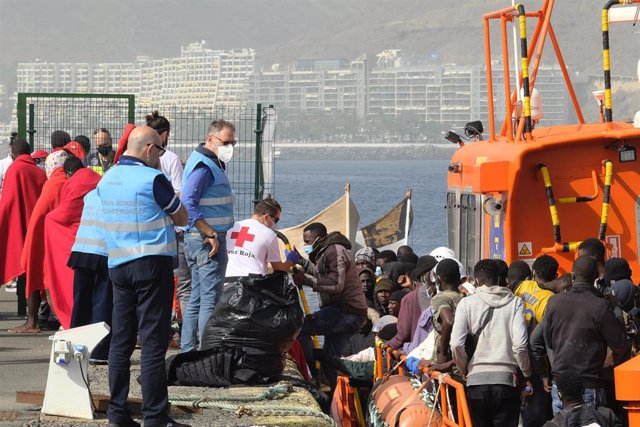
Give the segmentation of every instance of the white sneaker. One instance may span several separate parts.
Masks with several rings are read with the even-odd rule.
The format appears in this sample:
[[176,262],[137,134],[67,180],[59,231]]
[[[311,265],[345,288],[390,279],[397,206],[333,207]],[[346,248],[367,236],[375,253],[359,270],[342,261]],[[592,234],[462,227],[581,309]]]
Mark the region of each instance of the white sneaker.
[[15,293],[17,292],[17,283],[15,279],[4,286],[6,292]]

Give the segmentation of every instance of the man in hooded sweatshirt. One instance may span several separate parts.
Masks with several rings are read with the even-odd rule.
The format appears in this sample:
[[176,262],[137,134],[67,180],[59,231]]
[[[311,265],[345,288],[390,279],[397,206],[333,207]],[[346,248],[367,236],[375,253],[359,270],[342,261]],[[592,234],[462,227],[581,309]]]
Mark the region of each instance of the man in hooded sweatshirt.
[[[347,237],[338,232],[327,233],[326,227],[320,223],[312,223],[304,228],[303,237],[305,244],[304,250],[310,258],[301,262],[306,273],[299,271],[293,274],[294,282],[299,286],[304,285],[309,286],[319,294],[320,310],[306,316],[299,338],[304,350],[307,362],[313,373],[315,368],[312,335],[324,335],[324,353],[328,355],[341,356],[351,336],[364,324],[367,314],[367,305],[358,274],[357,268],[351,257],[351,245]],[[335,368],[323,369],[331,388],[335,386],[337,375]]]
[[[475,264],[474,273],[477,283],[476,293],[461,300],[457,308],[450,340],[453,359],[460,370],[467,378],[467,399],[473,425],[478,427],[491,426],[518,426],[521,398],[515,382],[517,368],[523,372],[527,386],[533,388],[529,378],[532,372],[527,347],[527,331],[522,300],[514,296],[509,289],[498,285],[498,266],[493,260],[485,259]],[[466,338],[472,334],[478,337],[475,352],[469,357],[465,349]]]

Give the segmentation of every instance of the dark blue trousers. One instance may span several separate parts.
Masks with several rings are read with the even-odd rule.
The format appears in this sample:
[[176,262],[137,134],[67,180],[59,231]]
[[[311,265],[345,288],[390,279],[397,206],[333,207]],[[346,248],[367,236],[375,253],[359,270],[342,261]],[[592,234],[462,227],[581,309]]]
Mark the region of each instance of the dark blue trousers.
[[109,274],[113,285],[113,313],[112,336],[109,357],[109,384],[111,396],[108,411],[109,423],[127,423],[132,419],[126,403],[129,391],[131,358],[139,333],[142,349],[141,359],[142,411],[145,427],[168,423],[167,410],[169,406],[165,362],[171,318],[171,308],[173,296],[173,281],[172,258],[163,256],[151,256],[138,259],[109,270]]
[[[112,285],[107,268],[95,270],[75,267],[74,270],[74,301],[71,320],[71,328],[92,324],[103,321],[111,327],[111,323],[113,306],[113,296]],[[111,333],[96,346],[91,355],[91,359],[100,360],[108,360],[111,335]]]

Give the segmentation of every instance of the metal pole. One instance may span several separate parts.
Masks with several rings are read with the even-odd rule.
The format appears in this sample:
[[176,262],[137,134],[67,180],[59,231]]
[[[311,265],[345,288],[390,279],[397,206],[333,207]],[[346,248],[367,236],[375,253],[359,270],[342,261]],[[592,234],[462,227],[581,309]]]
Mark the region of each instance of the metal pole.
[[30,149],[32,153],[34,150],[34,135],[36,131],[34,128],[35,114],[35,106],[32,102],[29,105],[29,130],[28,128],[27,132],[29,135],[29,139]]
[[262,138],[263,134],[262,117],[262,104],[258,103],[256,107],[256,127],[255,131],[256,136],[255,140],[256,144],[255,155],[254,190],[254,207],[262,198],[263,189],[262,168]]
[[17,109],[18,131],[18,138],[22,139],[26,139],[27,131],[26,133],[27,127],[27,123],[26,116],[27,112],[26,101],[26,93],[19,93],[18,96]]

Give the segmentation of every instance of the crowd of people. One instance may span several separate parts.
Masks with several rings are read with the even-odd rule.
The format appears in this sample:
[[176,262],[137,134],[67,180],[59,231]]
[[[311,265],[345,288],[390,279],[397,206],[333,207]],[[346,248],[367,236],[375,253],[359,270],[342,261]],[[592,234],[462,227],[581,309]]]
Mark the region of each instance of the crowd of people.
[[[357,323],[333,314],[329,328],[313,328],[311,332],[328,334],[338,348],[326,346],[321,356],[328,370],[341,372],[357,383],[373,381],[374,342],[379,341],[387,351],[397,350],[406,356],[405,365],[414,375],[421,376],[432,371],[447,373],[465,385],[467,401],[473,426],[503,426],[588,425],[590,421],[602,426],[623,425],[626,421],[626,413],[615,397],[613,382],[613,367],[629,359],[636,349],[628,337],[626,325],[636,317],[640,306],[640,295],[631,279],[631,268],[623,258],[611,258],[605,262],[605,245],[597,239],[591,237],[580,244],[571,272],[560,275],[558,262],[551,255],[541,255],[531,265],[519,259],[508,265],[502,260],[482,259],[468,273],[449,248],[437,248],[428,255],[417,257],[408,246],[400,247],[396,253],[366,248],[357,251],[352,265],[360,279],[360,286],[351,285],[362,292],[366,312]],[[346,336],[335,336],[342,329],[347,330]],[[359,322],[360,329],[352,332]]]
[[[144,426],[182,426],[167,416],[168,398],[164,360],[172,333],[170,329],[175,286],[183,317],[178,345],[182,353],[198,350],[200,337],[225,287],[244,276],[267,274],[269,270],[290,272],[293,283],[318,293],[321,308],[305,317],[298,339],[303,370],[335,387],[338,373],[371,384],[376,340],[388,351],[397,350],[406,356],[406,368],[417,376],[434,369],[464,382],[473,426],[564,425],[569,419],[596,420],[603,426],[618,425],[623,414],[613,392],[613,368],[633,354],[624,324],[636,315],[640,306],[628,263],[619,257],[605,261],[605,246],[595,238],[581,242],[572,271],[559,276],[557,260],[545,254],[532,263],[482,259],[468,273],[450,248],[440,247],[420,257],[407,245],[393,251],[364,247],[354,252],[349,238],[316,222],[304,227],[304,248],[286,250],[283,259],[275,230],[283,208],[272,197],[257,202],[251,218],[234,220],[234,195],[225,171],[236,145],[234,124],[218,119],[210,124],[205,141],[198,145],[184,165],[168,147],[171,123],[156,111],[146,117],[146,125],[126,129],[116,151],[109,130],[99,127],[94,133],[95,153],[88,137],[80,135],[72,139],[64,130],[51,133],[51,152],[37,151],[13,134],[8,158],[0,160],[0,234],[0,283],[15,283],[19,311],[27,321],[9,332],[34,334],[47,327],[71,328],[103,321],[111,327],[111,333],[90,356],[91,363],[108,364],[111,397],[108,413],[110,426],[139,426],[127,408],[132,354],[137,343],[142,346],[141,374]],[[313,336],[324,336],[323,350],[315,349]]]

